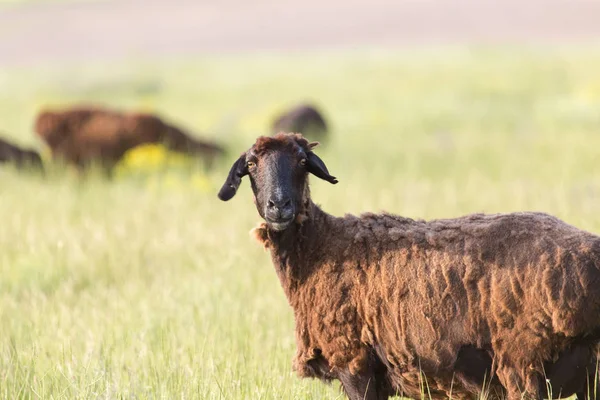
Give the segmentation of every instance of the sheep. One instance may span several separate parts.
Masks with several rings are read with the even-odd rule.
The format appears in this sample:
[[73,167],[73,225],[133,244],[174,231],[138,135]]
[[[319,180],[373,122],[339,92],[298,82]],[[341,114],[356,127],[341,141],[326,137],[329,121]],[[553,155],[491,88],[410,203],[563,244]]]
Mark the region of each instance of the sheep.
[[594,384],[600,339],[600,237],[578,229],[550,215],[534,211],[503,214],[473,214],[454,219],[416,220],[387,213],[337,217],[328,214],[310,199],[308,173],[336,185],[337,181],[313,150],[318,143],[310,143],[300,134],[279,133],[271,137],[262,137],[234,163],[217,197],[226,202],[234,196],[244,176],[249,176],[258,213],[264,221],[251,233],[270,253],[274,267],[294,315],[297,350],[292,366],[301,377],[312,377],[327,381],[338,380],[349,399],[385,399],[396,394],[419,399],[422,392],[433,398],[474,399],[484,390],[488,398],[537,399],[550,395],[546,390],[549,383],[553,396],[578,394],[578,398],[596,398],[586,393],[589,383]]
[[35,122],[35,131],[51,148],[54,158],[61,159],[82,169],[92,163],[98,163],[107,170],[111,170],[127,151],[141,144],[156,143],[163,143],[171,150],[199,156],[209,165],[224,151],[220,146],[192,138],[178,128],[165,122],[155,115],[140,113],[124,113],[99,107],[83,106],[60,111],[44,110],[39,113]]
[[16,145],[7,141],[7,140],[0,138],[0,163],[12,163],[19,169],[23,169],[28,168],[32,169],[43,170],[43,164],[40,156],[36,151],[29,149],[23,149]]
[[299,104],[286,112],[278,116],[274,121],[272,127],[272,131],[274,134],[281,131],[296,132],[301,133],[306,136],[314,137],[316,139],[322,140],[326,138],[328,127],[323,117],[316,107],[308,104]]

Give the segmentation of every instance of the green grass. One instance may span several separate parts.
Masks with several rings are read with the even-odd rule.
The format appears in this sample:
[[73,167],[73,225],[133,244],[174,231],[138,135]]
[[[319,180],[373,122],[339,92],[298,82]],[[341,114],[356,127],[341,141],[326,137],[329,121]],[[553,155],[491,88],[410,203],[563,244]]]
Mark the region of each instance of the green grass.
[[0,399],[108,399],[339,399],[338,387],[299,379],[290,370],[295,348],[292,315],[266,253],[247,234],[259,220],[246,182],[234,200],[222,204],[215,195],[236,155],[249,146],[257,135],[267,132],[270,118],[280,109],[299,100],[313,99],[322,105],[333,127],[332,139],[318,151],[340,183],[335,186],[313,179],[313,197],[334,215],[384,210],[416,218],[452,217],[472,212],[546,211],[586,230],[600,231],[600,48],[562,49],[497,48],[388,52],[325,53],[187,60],[8,70],[0,70],[0,130],[20,143],[41,148],[31,131],[32,119],[39,107],[84,101],[158,112],[169,119],[226,144],[231,152],[203,186],[192,184],[200,172],[177,168],[144,174],[123,174],[110,183],[95,176],[81,182],[68,173],[52,173],[45,179],[0,168]]

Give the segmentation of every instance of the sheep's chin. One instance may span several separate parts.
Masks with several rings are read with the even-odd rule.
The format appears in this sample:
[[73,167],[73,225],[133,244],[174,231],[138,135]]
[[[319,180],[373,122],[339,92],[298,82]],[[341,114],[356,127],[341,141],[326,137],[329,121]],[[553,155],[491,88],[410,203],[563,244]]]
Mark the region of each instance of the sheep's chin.
[[293,222],[293,218],[288,221],[282,222],[275,222],[267,221],[267,226],[268,224],[269,229],[280,232],[285,230],[289,227],[290,227]]

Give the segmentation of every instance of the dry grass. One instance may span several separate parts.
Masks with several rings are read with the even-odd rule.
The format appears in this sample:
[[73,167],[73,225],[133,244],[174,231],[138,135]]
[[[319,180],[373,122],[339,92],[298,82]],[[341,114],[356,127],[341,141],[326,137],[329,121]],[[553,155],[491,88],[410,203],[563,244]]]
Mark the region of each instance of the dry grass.
[[297,379],[291,371],[294,343],[292,315],[267,256],[247,235],[258,219],[246,184],[229,204],[217,201],[216,192],[235,156],[268,129],[270,118],[284,106],[309,97],[322,104],[334,127],[333,138],[319,153],[341,182],[335,186],[313,180],[313,197],[333,214],[385,210],[416,218],[450,217],[480,211],[542,210],[583,228],[600,233],[600,50],[447,50],[397,53],[321,54],[282,57],[232,58],[152,64],[137,63],[38,70],[0,70],[0,127],[22,143],[36,143],[30,129],[32,118],[39,106],[87,101],[158,111],[166,117],[227,143],[232,153],[216,171],[206,174],[184,163],[168,164],[166,168],[145,168],[139,158],[112,182],[95,177],[82,181],[68,173],[54,171],[45,179],[0,169],[0,398],[47,399],[120,398],[129,399],[283,399],[339,398],[337,387]]

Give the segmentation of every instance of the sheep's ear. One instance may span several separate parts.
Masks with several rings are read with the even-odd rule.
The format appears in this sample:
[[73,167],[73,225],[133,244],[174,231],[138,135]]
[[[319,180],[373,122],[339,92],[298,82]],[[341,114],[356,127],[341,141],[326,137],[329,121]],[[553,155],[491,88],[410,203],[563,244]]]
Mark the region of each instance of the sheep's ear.
[[310,142],[308,145],[308,149],[312,151],[315,147],[319,146],[320,144],[320,143],[316,141],[314,142]]
[[220,190],[218,194],[219,199],[223,201],[227,201],[231,199],[236,193],[238,189],[241,182],[242,177],[248,174],[248,170],[246,160],[246,155],[244,152],[240,157],[232,166],[230,170],[227,178],[224,184]]
[[338,183],[337,179],[329,174],[328,170],[323,161],[315,154],[311,150],[307,154],[307,170],[314,175],[333,184]]

